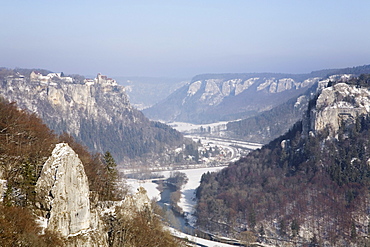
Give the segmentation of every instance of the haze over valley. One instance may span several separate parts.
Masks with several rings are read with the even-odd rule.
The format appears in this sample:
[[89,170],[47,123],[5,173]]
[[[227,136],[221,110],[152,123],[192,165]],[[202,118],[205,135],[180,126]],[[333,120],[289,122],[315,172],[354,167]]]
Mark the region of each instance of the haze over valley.
[[95,1],[35,1],[7,1],[1,4],[0,75],[0,246],[44,246],[129,247],[262,246],[324,246],[370,246],[370,48],[370,34],[366,31],[370,25],[370,2],[362,1],[207,1]]

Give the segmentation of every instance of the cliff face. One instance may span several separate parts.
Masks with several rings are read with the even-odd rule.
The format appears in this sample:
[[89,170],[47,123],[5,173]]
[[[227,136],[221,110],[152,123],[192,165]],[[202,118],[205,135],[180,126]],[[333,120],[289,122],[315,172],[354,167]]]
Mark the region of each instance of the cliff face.
[[305,118],[294,125],[288,132],[217,173],[203,175],[197,192],[197,224],[208,230],[232,235],[236,232],[251,231],[262,241],[272,246],[284,246],[294,242],[309,246],[368,246],[369,224],[368,206],[369,201],[370,169],[369,165],[370,155],[370,124],[369,111],[370,107],[369,74],[351,79],[344,83],[340,81],[332,82],[315,96],[307,105]]
[[[208,74],[195,76],[191,82],[174,92],[161,102],[143,111],[148,118],[170,121],[188,122],[198,124],[215,123],[213,122],[236,120],[257,117],[270,110],[298,97],[303,94],[313,85],[328,80],[333,80],[344,75],[351,75],[358,76],[366,73],[370,73],[370,65],[349,68],[315,71],[308,74],[253,73],[247,74]],[[269,128],[264,129],[252,129],[244,134],[247,135],[252,134],[251,137],[256,138],[253,133],[276,137],[285,132],[285,131],[276,135],[269,133]],[[296,118],[289,122],[282,120],[280,124],[289,124],[296,121],[298,116],[286,116],[281,117]],[[270,129],[274,128],[274,124],[268,123],[262,126],[270,125]],[[242,128],[249,128],[244,123]],[[236,133],[239,138],[241,133]],[[275,111],[274,114],[280,114]],[[272,138],[265,141],[272,140]]]
[[[229,122],[227,125],[226,133],[229,137],[242,139],[253,142],[266,143],[266,144],[276,138],[286,133],[292,125],[293,126],[297,121],[301,121],[306,113],[309,101],[328,86],[329,82],[338,81],[346,82],[351,79],[355,75],[347,74],[331,75],[327,78],[319,81],[309,88],[301,95],[290,100],[275,107],[270,110],[249,118],[241,120]],[[332,113],[337,117],[338,113]],[[327,97],[323,95],[320,99]],[[326,94],[327,89],[322,93]],[[325,117],[321,119],[325,122]]]
[[324,130],[327,127],[332,135],[336,135],[342,123],[348,125],[355,124],[356,119],[362,114],[368,114],[370,110],[370,91],[366,88],[357,88],[356,86],[343,83],[339,83],[333,86],[323,89],[317,100],[315,109],[312,109],[313,119],[312,117],[311,127],[315,132]]
[[[65,143],[56,144],[58,138],[36,116],[18,108],[15,104],[6,102],[1,98],[0,103],[0,206],[0,246],[122,246],[129,236],[134,241],[151,239],[145,230],[143,234],[140,227],[135,233],[129,226],[134,225],[138,219],[142,222],[141,227],[147,226],[155,220],[150,209],[150,202],[143,189],[134,195],[126,195],[123,201],[100,201],[112,198],[123,198],[119,188],[113,188],[120,185],[116,178],[113,163],[108,164],[88,153],[86,149],[70,141],[71,147],[75,147],[78,155]],[[119,196],[104,196],[101,187],[112,188],[113,193],[118,192]],[[157,235],[162,228],[158,224],[158,228],[149,228]],[[151,246],[147,244],[137,244],[129,246]],[[121,234],[123,229],[127,231],[125,235]],[[113,240],[118,245],[111,245]],[[166,235],[165,231],[161,231],[162,235]],[[157,246],[167,246],[162,243]]]
[[[150,201],[146,194],[146,191],[142,188],[134,195],[127,195],[123,201],[99,201],[89,189],[88,179],[85,173],[83,165],[78,156],[68,145],[64,143],[57,144],[51,155],[44,165],[36,185],[36,205],[39,209],[38,212],[45,223],[44,227],[52,232],[56,232],[66,239],[66,246],[110,246],[108,241],[113,241],[108,235],[108,229],[117,219],[117,215],[128,219],[137,212],[145,211],[150,213]],[[114,241],[122,241],[122,239]]]
[[39,207],[47,212],[48,222],[48,229],[59,232],[64,237],[89,229],[90,225],[90,212],[89,189],[88,179],[85,173],[83,165],[75,152],[66,143],[57,144],[51,156],[44,165],[36,185],[36,192],[39,198]]
[[260,74],[241,74],[219,75],[204,75],[193,78],[192,82],[179,89],[171,95],[165,100],[150,108],[143,111],[149,118],[171,121],[181,121],[195,123],[206,123],[227,120],[233,120],[255,115],[260,112],[268,110],[281,103],[302,93],[310,86],[317,82],[320,78],[307,75]]
[[46,76],[22,76],[6,76],[0,83],[0,95],[11,101],[15,101],[20,108],[27,109],[37,114],[52,129],[58,133],[67,132],[86,145],[91,151],[104,153],[110,151],[119,164],[125,158],[136,158],[148,154],[155,153],[159,150],[164,150],[173,146],[179,146],[182,142],[182,135],[166,126],[152,123],[140,112],[132,107],[125,92],[125,88],[114,83],[108,83],[104,80],[94,79],[96,80],[74,81],[68,77],[59,77],[43,78]]

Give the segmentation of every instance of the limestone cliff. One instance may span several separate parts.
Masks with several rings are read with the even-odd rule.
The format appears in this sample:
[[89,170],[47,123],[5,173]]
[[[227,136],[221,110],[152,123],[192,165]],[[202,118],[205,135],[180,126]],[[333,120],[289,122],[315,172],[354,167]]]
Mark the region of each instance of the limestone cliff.
[[84,230],[90,229],[90,212],[89,189],[88,179],[85,173],[83,165],[75,152],[66,143],[56,144],[51,157],[45,162],[36,186],[36,192],[40,200],[39,205],[40,208],[46,210],[48,219],[48,229],[60,232],[62,236],[67,236],[71,234],[76,234]]
[[[204,175],[197,190],[197,207],[198,225],[210,231],[233,235],[237,232],[250,231],[264,244],[271,246],[367,246],[369,242],[369,201],[370,169],[369,165],[370,155],[370,115],[370,75],[363,75],[345,81],[330,81],[308,104],[304,120],[297,122],[288,132],[217,173]],[[227,215],[230,210],[235,210],[235,215]]]
[[297,75],[262,73],[257,73],[255,74],[226,74],[202,75],[194,77],[192,81],[175,92],[165,100],[150,108],[143,110],[146,115],[153,119],[159,119],[169,121],[179,121],[195,123],[205,123],[238,119],[255,115],[259,112],[269,110],[275,106],[303,93],[308,87],[319,81],[320,77],[313,77],[309,75]]
[[331,87],[323,89],[316,102],[316,107],[310,111],[312,111],[311,129],[315,131],[321,131],[327,128],[332,135],[336,135],[342,123],[349,125],[354,124],[357,117],[363,114],[367,115],[370,111],[370,91],[366,88],[359,88],[354,85],[349,85],[345,83],[338,83]]
[[272,109],[252,117],[236,121],[227,122],[227,128],[224,134],[232,138],[243,139],[247,141],[263,143],[267,144],[269,142],[280,136],[285,134],[289,129],[292,126],[298,121],[302,120],[307,110],[308,105],[311,99],[315,98],[317,94],[327,87],[329,83],[341,81],[342,82],[346,82],[355,76],[351,74],[339,74],[330,76],[326,79],[320,80],[301,95],[275,107]]
[[49,231],[57,232],[66,239],[67,246],[108,246],[108,234],[107,230],[112,221],[115,222],[117,214],[122,215],[127,218],[139,211],[150,210],[150,201],[146,194],[145,190],[141,188],[136,195],[127,195],[123,201],[101,201],[90,191],[87,177],[85,173],[83,165],[78,156],[66,143],[57,144],[51,155],[44,165],[36,185],[36,205],[39,209],[38,211],[42,219],[46,222],[45,226]]
[[[370,65],[348,68],[316,71],[306,74],[259,73],[221,74],[206,74],[195,76],[191,82],[174,92],[161,102],[143,111],[150,119],[159,119],[167,121],[186,122],[201,124],[224,121],[244,119],[259,115],[276,107],[290,100],[297,98],[313,85],[328,79],[332,80],[345,74],[358,76],[364,73],[370,73]],[[262,130],[263,134],[269,135],[266,131]]]
[[13,75],[0,78],[0,95],[11,101],[15,101],[19,107],[35,113],[52,129],[58,133],[67,132],[89,147],[90,151],[103,153],[109,150],[119,164],[125,158],[136,158],[166,150],[180,145],[183,141],[181,134],[164,125],[151,122],[140,112],[131,106],[123,86],[119,86],[114,80],[101,75],[95,80],[79,80],[68,77],[61,77],[57,72],[44,76],[32,72],[31,75]]

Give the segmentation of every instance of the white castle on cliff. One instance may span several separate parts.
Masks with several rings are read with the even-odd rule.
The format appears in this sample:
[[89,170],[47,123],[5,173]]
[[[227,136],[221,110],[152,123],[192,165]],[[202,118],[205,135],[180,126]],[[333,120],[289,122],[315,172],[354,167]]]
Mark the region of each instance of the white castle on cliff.
[[116,81],[113,79],[101,74],[102,73],[98,73],[96,78],[92,79],[85,79],[84,82],[87,85],[100,84],[105,85],[109,85],[114,86],[118,85]]

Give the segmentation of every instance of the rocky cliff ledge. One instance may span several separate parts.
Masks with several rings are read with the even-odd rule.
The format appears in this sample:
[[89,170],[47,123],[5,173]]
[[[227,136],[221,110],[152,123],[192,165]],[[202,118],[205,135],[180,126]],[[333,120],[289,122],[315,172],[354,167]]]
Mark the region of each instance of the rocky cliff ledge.
[[336,135],[342,123],[345,123],[347,126],[355,123],[356,118],[362,114],[368,114],[370,111],[370,91],[366,88],[359,88],[353,85],[349,85],[345,83],[338,83],[331,87],[323,89],[316,102],[316,108],[311,110],[313,118],[311,124],[311,128],[315,131],[321,131],[327,128],[332,136]]
[[154,163],[146,160],[165,150],[173,150],[182,145],[184,141],[182,135],[165,125],[149,121],[141,112],[132,107],[125,92],[125,88],[119,85],[113,80],[99,74],[95,80],[67,80],[63,77],[38,76],[18,75],[0,77],[0,96],[12,102],[16,102],[19,107],[36,114],[52,129],[58,134],[66,132],[88,147],[90,151],[103,153],[107,151],[111,153],[118,164],[127,164],[131,161],[135,163],[138,159],[143,158],[145,163]]

